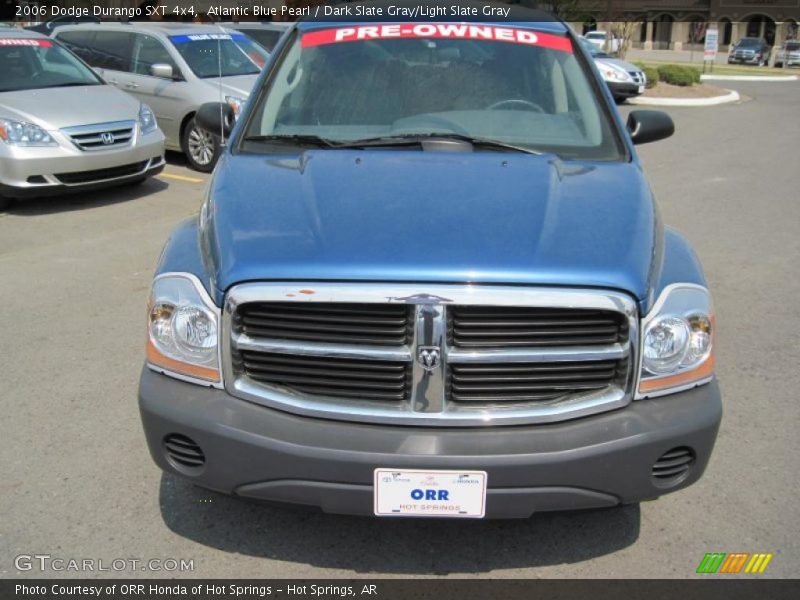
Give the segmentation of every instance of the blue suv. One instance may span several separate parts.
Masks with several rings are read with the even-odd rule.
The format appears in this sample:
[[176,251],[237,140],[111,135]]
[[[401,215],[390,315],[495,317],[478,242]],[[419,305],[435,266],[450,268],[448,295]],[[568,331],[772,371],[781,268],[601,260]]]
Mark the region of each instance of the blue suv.
[[657,497],[697,482],[709,461],[721,418],[721,400],[714,374],[716,318],[700,265],[685,238],[663,224],[633,145],[671,136],[673,123],[663,112],[633,111],[625,125],[586,51],[565,25],[534,12],[512,22],[296,23],[278,44],[236,124],[229,106],[203,105],[196,116],[203,127],[230,138],[212,177],[200,215],[178,225],[163,252],[149,299],[147,355],[138,393],[150,453],[161,468],[204,487],[246,498],[314,506],[328,512],[392,517],[525,518],[538,511],[608,507]]

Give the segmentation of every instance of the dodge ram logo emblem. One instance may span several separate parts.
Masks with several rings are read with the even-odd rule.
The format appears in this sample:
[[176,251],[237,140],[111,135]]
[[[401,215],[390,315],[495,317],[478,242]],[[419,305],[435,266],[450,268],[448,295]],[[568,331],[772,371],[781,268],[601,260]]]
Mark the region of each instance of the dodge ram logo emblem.
[[100,135],[101,140],[104,145],[110,145],[114,143],[115,139],[115,137],[113,133],[109,132],[105,132]]
[[438,368],[441,362],[441,352],[439,346],[421,346],[418,348],[417,359],[418,363],[427,371],[433,371]]

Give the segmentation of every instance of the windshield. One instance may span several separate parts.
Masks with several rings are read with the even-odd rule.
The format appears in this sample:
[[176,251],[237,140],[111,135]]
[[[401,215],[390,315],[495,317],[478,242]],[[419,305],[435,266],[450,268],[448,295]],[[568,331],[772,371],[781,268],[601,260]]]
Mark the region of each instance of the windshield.
[[50,40],[42,39],[0,38],[0,92],[72,86],[101,85],[102,81],[87,67],[71,53]]
[[756,38],[744,38],[739,41],[738,46],[741,47],[755,47],[760,45],[760,40]]
[[[462,24],[408,23],[400,25],[356,26],[307,31],[297,35],[274,74],[269,92],[260,97],[246,128],[245,141],[274,141],[274,136],[317,136],[333,144],[382,137],[403,137],[441,134],[495,141],[536,151],[556,153],[566,158],[619,159],[622,154],[583,67],[578,61],[569,38],[522,28]],[[246,151],[269,151],[249,145]]]
[[234,41],[259,68],[263,68],[269,57],[269,53],[248,34],[244,35],[233,34],[232,38]]
[[282,32],[267,29],[255,28],[248,28],[245,33],[251,38],[257,42],[268,51],[272,51],[282,35]]
[[206,78],[258,74],[261,69],[238,44],[247,41],[245,34],[220,34],[200,34],[176,36],[171,36],[170,40],[197,77]]

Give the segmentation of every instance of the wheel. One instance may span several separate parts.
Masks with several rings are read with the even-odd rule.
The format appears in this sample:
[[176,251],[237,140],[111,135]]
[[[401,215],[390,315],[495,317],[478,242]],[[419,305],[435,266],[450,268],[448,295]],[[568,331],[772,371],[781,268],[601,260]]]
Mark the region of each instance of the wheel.
[[0,211],[3,211],[11,206],[11,199],[6,197],[0,196]]
[[182,138],[182,146],[187,159],[191,167],[196,170],[203,172],[211,172],[213,169],[219,157],[220,149],[220,144],[219,137],[208,131],[196,125],[193,118],[186,126]]

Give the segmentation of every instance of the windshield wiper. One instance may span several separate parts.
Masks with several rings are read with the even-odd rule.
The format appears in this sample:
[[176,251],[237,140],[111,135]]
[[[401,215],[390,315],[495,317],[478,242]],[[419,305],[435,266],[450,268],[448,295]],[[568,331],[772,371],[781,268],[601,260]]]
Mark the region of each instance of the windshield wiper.
[[491,139],[482,138],[450,132],[443,133],[403,134],[363,139],[337,143],[332,147],[339,148],[356,148],[418,145],[427,140],[453,140],[467,142],[477,147],[497,149],[539,155],[543,152],[526,147]]
[[338,143],[319,136],[306,134],[274,134],[270,135],[256,135],[246,136],[242,141],[249,142],[284,143],[302,145],[310,145],[325,148],[334,147],[338,147]]

